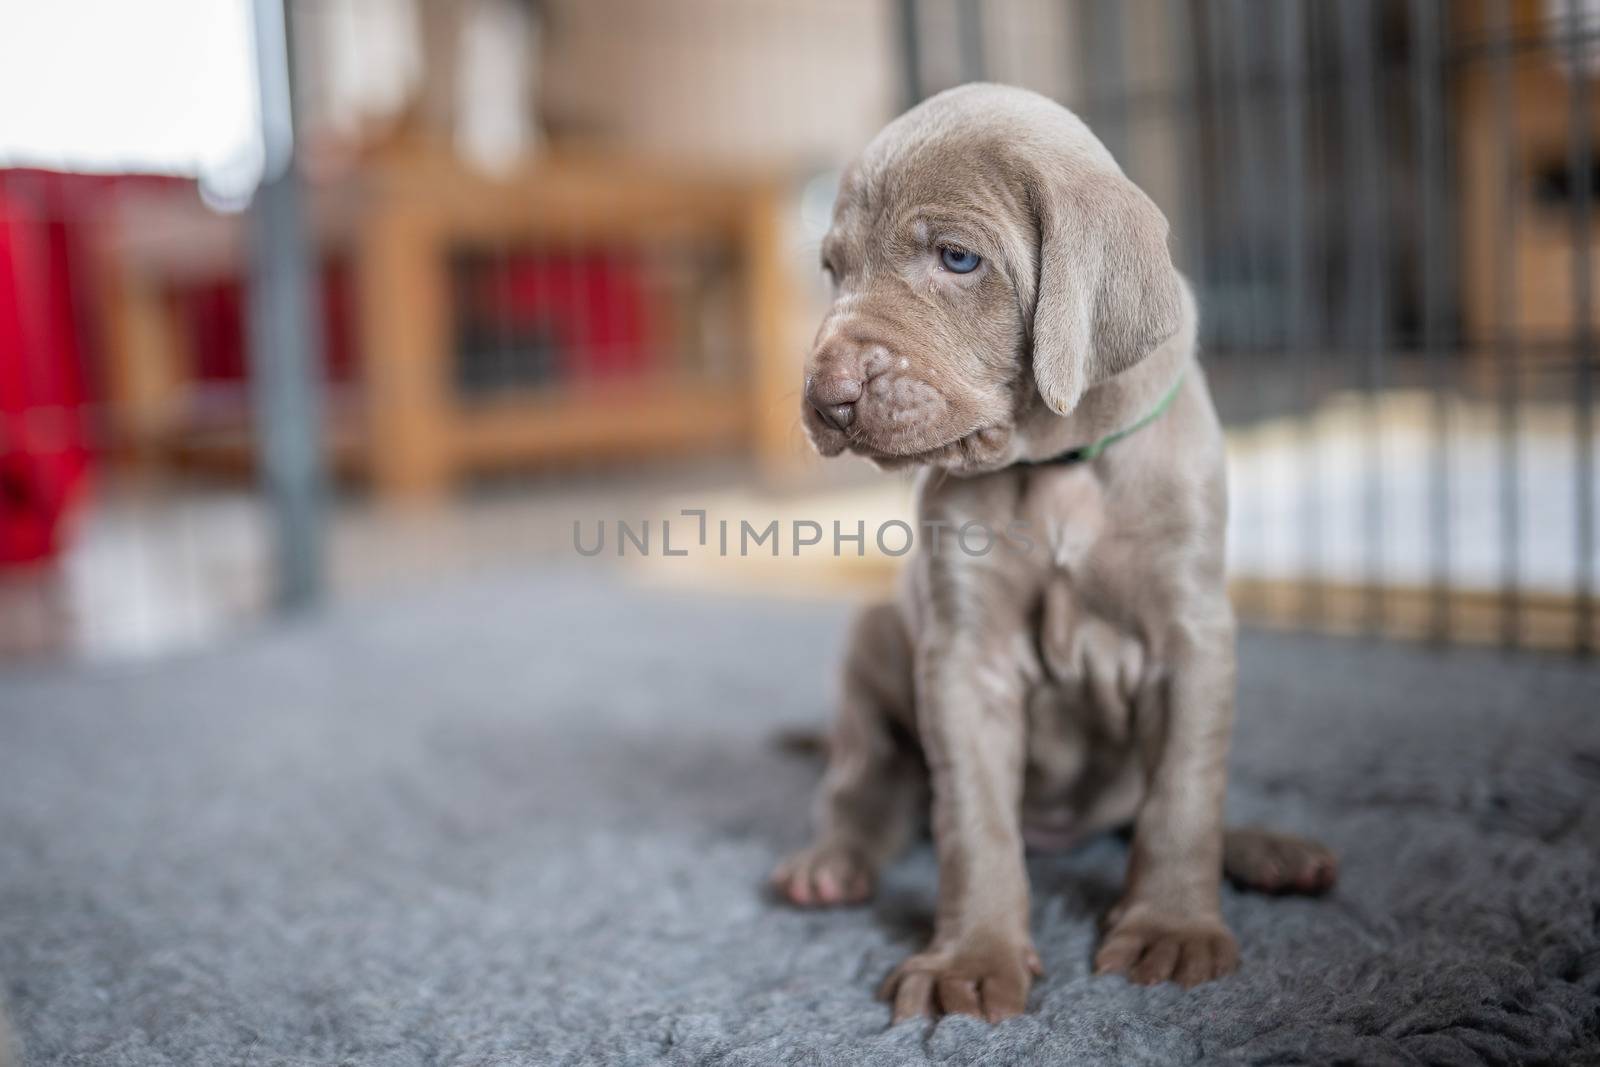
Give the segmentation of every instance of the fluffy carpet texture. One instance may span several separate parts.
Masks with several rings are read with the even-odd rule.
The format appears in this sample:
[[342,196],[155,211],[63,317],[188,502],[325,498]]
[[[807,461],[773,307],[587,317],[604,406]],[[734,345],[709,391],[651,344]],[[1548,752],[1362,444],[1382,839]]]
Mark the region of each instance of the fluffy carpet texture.
[[1114,900],[1127,850],[1116,838],[1031,860],[1036,940],[1047,969],[1024,1017],[994,1028],[966,1017],[889,1028],[874,985],[929,933],[935,870],[926,844],[899,865],[872,906],[806,914],[772,904],[760,889],[771,863],[803,840],[816,767],[774,749],[775,728],[822,720],[848,609],[630,590],[590,575],[510,575],[258,634],[221,650],[138,668],[31,670],[0,675],[0,978],[22,1064],[148,1065],[828,1064],[975,1063],[1475,1064],[1600,1062],[1600,678],[1592,667],[1551,660],[1264,635],[1245,637],[1230,816],[1319,835],[1342,853],[1342,885],[1322,901],[1225,894],[1224,910],[1243,947],[1239,974],[1190,992],[1089,976],[1097,917]]

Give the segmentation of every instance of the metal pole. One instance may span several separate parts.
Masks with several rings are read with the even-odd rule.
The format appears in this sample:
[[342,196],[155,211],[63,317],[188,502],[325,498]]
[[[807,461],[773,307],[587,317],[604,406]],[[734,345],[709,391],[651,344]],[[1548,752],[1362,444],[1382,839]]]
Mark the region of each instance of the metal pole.
[[981,0],[958,0],[958,39],[961,76],[963,82],[983,81],[986,77],[985,44]]
[[[1264,211],[1263,200],[1273,191],[1264,189],[1260,179],[1261,156],[1257,149],[1256,50],[1252,24],[1265,13],[1248,9],[1245,0],[1229,0],[1221,15],[1233,48],[1231,71],[1231,109],[1236,131],[1236,165],[1239,213],[1235,216],[1240,253],[1239,305],[1242,312],[1236,340],[1249,362],[1258,364],[1266,331],[1265,317],[1274,314],[1263,308],[1259,293],[1263,282],[1257,224]],[[1251,386],[1250,418],[1259,420],[1265,408],[1262,373],[1249,374]]]
[[249,281],[250,378],[259,472],[273,516],[275,539],[275,601],[281,610],[301,610],[317,602],[323,590],[323,534],[325,487],[321,425],[320,336],[313,326],[318,320],[300,186],[294,164],[287,15],[283,0],[254,0],[255,34],[264,146],[264,175],[251,209],[251,269]]
[[1172,28],[1172,57],[1182,66],[1176,81],[1178,96],[1167,99],[1175,125],[1180,128],[1179,147],[1193,163],[1184,170],[1181,230],[1179,243],[1190,282],[1201,297],[1201,305],[1206,306],[1209,280],[1206,268],[1206,191],[1203,173],[1205,160],[1201,127],[1203,120],[1203,85],[1198,49],[1193,44],[1196,31],[1196,17],[1191,0],[1168,0],[1168,19]]
[[1128,89],[1125,78],[1123,8],[1117,0],[1089,0],[1080,10],[1080,57],[1087,75],[1087,116],[1098,137],[1125,171],[1132,173],[1128,124]]
[[1521,173],[1514,145],[1516,130],[1516,99],[1513,66],[1512,26],[1509,0],[1493,0],[1489,14],[1495,134],[1501,166],[1502,197],[1496,235],[1497,246],[1506,252],[1496,257],[1495,292],[1496,336],[1492,338],[1500,380],[1499,427],[1499,545],[1501,569],[1499,621],[1501,645],[1515,649],[1521,643],[1521,535],[1520,425],[1518,365],[1520,360],[1516,327],[1518,278],[1515,267]]
[[900,0],[897,6],[897,22],[903,83],[904,105],[909,108],[914,106],[923,99],[921,72],[921,52],[918,19],[918,0]]
[[1305,459],[1300,491],[1299,535],[1304,546],[1300,622],[1307,627],[1321,622],[1322,552],[1321,479],[1320,446],[1315,419],[1310,334],[1307,326],[1310,262],[1307,220],[1308,144],[1306,125],[1308,62],[1304,9],[1299,0],[1277,5],[1277,58],[1283,116],[1282,254],[1285,265],[1285,347],[1289,357],[1298,411],[1299,441]]
[[1350,154],[1352,245],[1347,254],[1347,284],[1358,347],[1365,349],[1364,389],[1366,396],[1362,517],[1365,578],[1364,629],[1374,635],[1383,628],[1386,614],[1382,458],[1382,405],[1386,359],[1387,293],[1386,191],[1383,176],[1383,134],[1377,94],[1381,75],[1374,60],[1375,12],[1370,0],[1344,0],[1338,7],[1343,74],[1346,81],[1343,122],[1346,149]]
[[1588,46],[1585,42],[1587,5],[1575,2],[1569,4],[1568,45],[1570,99],[1568,189],[1572,199],[1571,221],[1575,378],[1573,395],[1576,458],[1575,505],[1577,520],[1575,534],[1575,648],[1580,654],[1596,651],[1595,613],[1594,436],[1592,364],[1594,359],[1595,339],[1592,309],[1592,264],[1591,259],[1593,154],[1590,106],[1591,88],[1586,70]]
[[[1207,220],[1213,239],[1209,252],[1210,305],[1202,319],[1205,345],[1212,350],[1212,362],[1231,384],[1238,370],[1238,299],[1239,279],[1236,231],[1239,226],[1236,133],[1227,115],[1231,89],[1229,65],[1233,43],[1217,3],[1199,4],[1197,14],[1203,25],[1196,39],[1205,41],[1207,109],[1203,128],[1209,142],[1210,153],[1205,172],[1216,194],[1207,200],[1213,216]],[[1218,404],[1231,403],[1233,396],[1219,396]]]
[[1429,513],[1431,581],[1430,637],[1441,642],[1451,634],[1449,434],[1444,352],[1440,337],[1444,302],[1442,254],[1444,177],[1441,40],[1443,35],[1442,16],[1437,0],[1412,0],[1411,25],[1415,49],[1412,59],[1413,91],[1419,135],[1422,317],[1422,343],[1432,396],[1432,434],[1429,482]]

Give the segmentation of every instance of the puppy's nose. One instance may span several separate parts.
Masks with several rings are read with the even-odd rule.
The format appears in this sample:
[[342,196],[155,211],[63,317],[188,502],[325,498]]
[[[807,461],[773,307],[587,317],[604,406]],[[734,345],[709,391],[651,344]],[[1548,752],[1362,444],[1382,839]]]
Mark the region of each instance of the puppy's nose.
[[823,420],[842,432],[848,429],[854,419],[855,405],[862,393],[862,384],[858,379],[843,375],[831,375],[817,374],[807,382],[807,399],[813,408]]

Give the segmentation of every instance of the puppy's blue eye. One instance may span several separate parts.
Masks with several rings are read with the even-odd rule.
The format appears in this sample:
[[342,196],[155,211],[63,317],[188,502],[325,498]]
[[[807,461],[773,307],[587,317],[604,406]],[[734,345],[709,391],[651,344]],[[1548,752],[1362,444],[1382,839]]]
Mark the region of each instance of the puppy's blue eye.
[[961,274],[971,273],[981,264],[981,258],[975,253],[950,247],[944,247],[940,249],[941,260],[944,267],[954,273]]

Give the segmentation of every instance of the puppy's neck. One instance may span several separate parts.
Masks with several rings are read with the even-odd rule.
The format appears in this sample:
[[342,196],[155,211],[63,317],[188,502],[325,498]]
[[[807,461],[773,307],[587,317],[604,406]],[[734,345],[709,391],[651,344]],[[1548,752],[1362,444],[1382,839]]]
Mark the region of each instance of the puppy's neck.
[[1193,331],[1185,328],[1130,369],[1085,391],[1078,405],[1068,415],[1057,415],[1040,401],[1020,420],[1014,440],[1017,452],[1012,462],[1041,462],[1084,447],[1132,427],[1156,410],[1187,368],[1193,353]]

